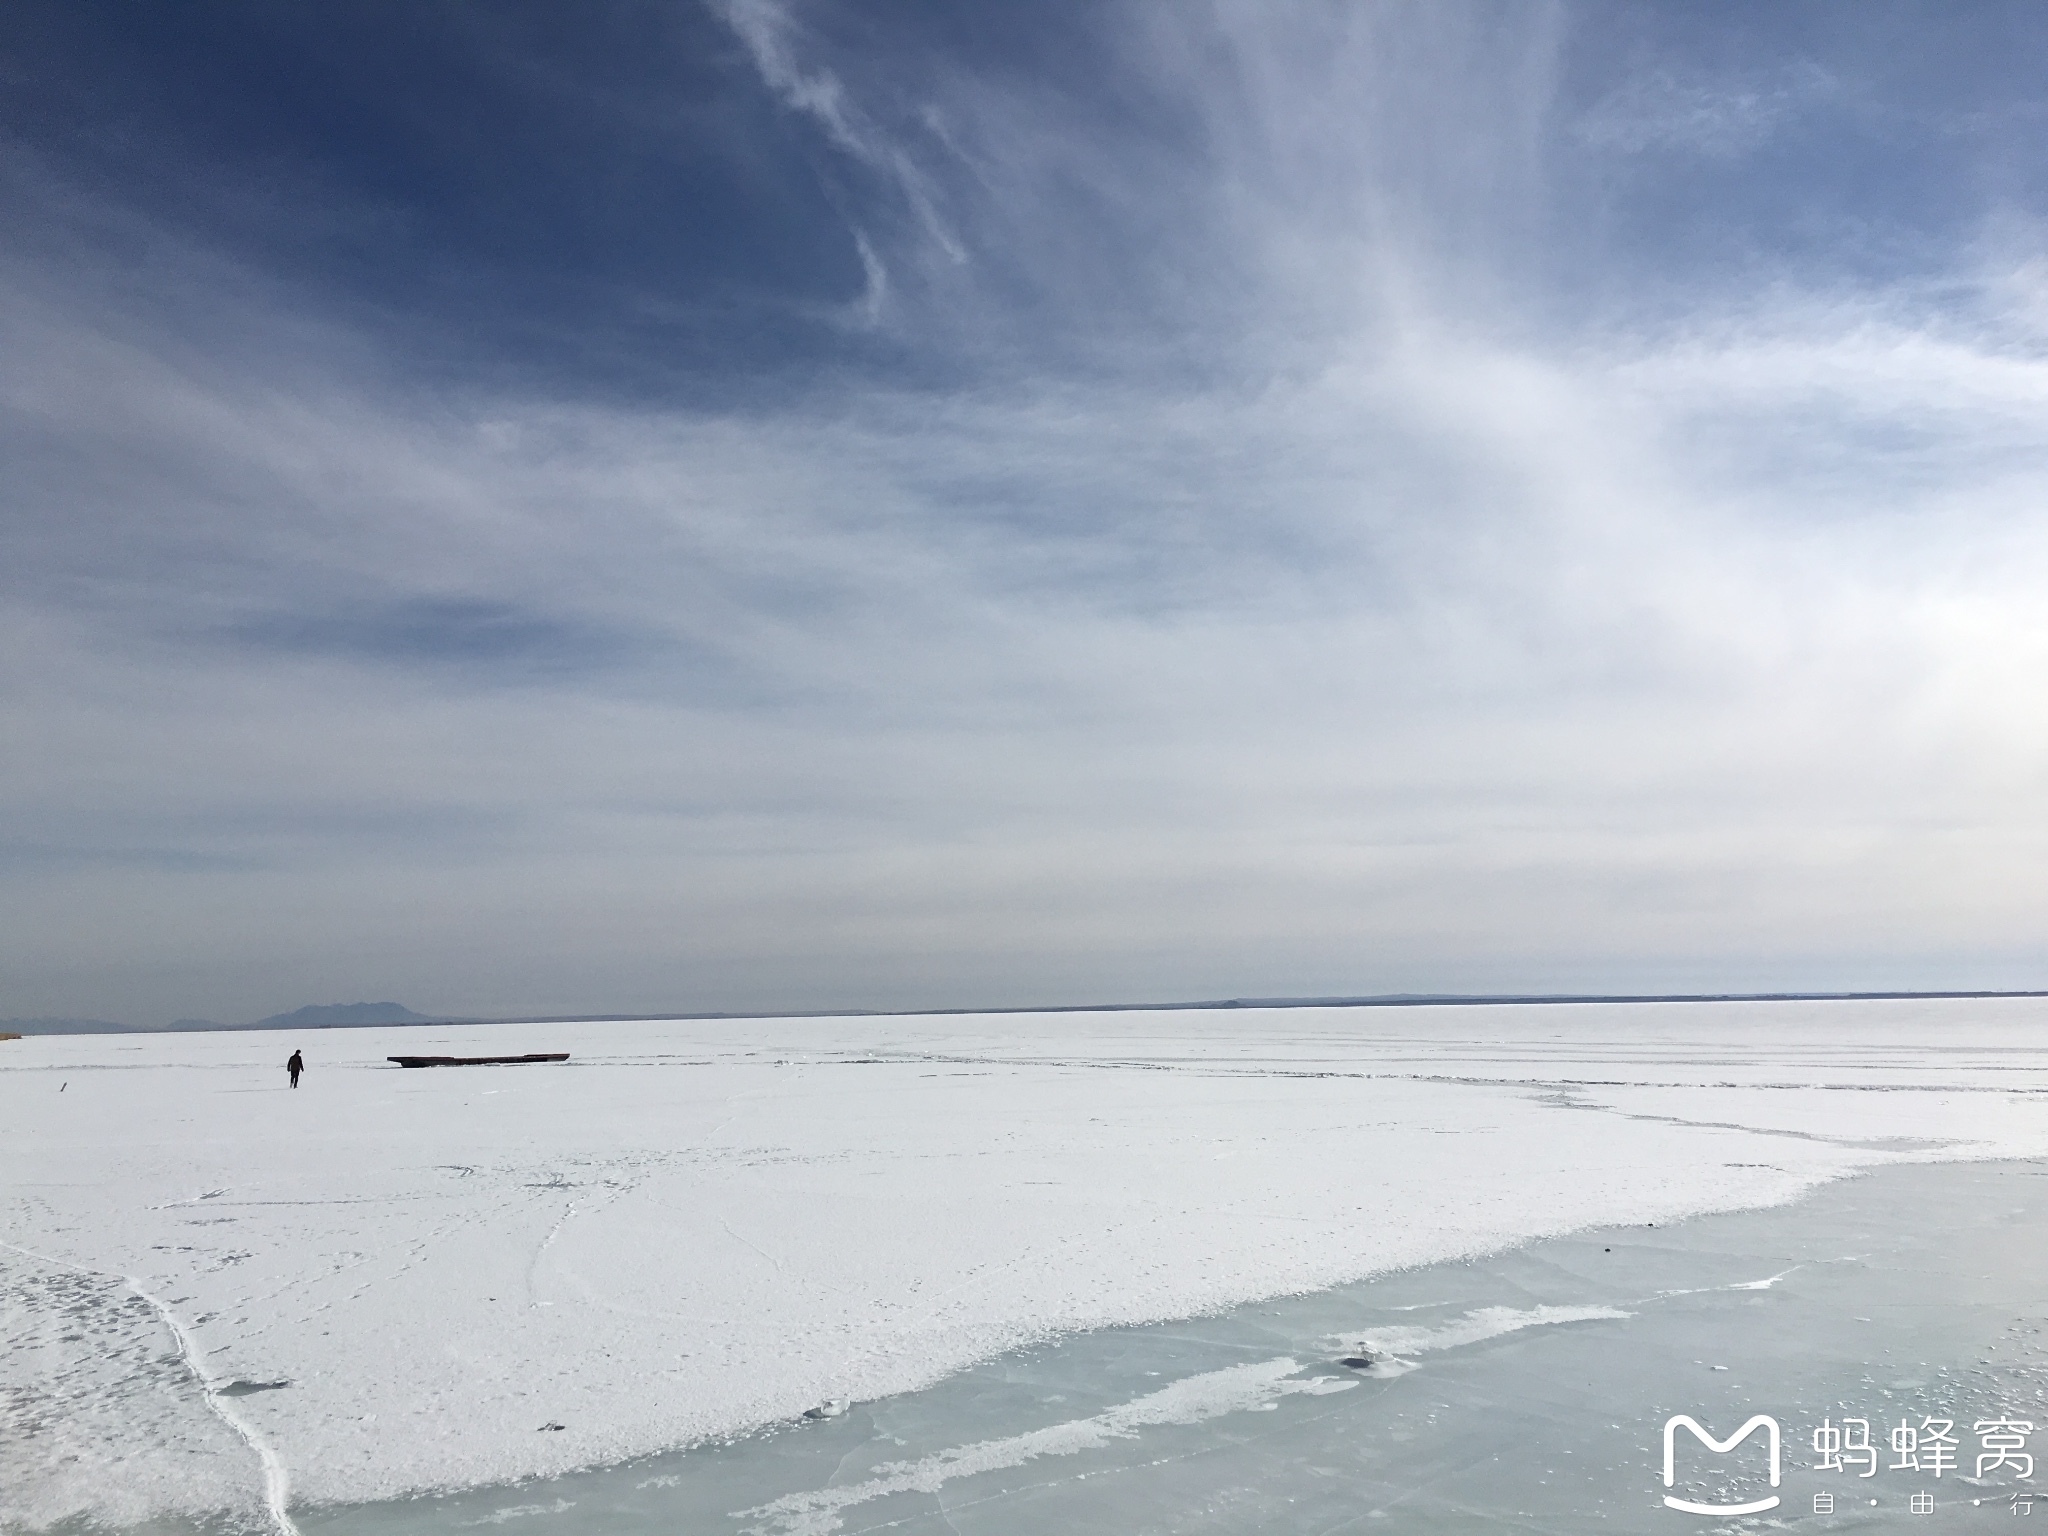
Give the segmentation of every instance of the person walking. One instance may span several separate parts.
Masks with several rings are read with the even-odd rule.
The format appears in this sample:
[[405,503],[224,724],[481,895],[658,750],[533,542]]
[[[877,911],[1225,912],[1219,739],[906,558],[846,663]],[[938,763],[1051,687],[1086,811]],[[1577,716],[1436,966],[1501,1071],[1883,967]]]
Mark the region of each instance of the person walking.
[[300,1077],[304,1069],[304,1062],[300,1051],[295,1049],[286,1063],[286,1067],[289,1077],[290,1085],[294,1090],[298,1086]]

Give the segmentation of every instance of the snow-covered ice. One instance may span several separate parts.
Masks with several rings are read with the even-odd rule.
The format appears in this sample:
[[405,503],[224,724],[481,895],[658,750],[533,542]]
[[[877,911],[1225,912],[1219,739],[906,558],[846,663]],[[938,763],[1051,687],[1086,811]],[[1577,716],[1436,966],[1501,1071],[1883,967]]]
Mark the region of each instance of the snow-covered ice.
[[[608,1463],[796,1417],[822,1401],[899,1393],[1045,1334],[1196,1314],[1586,1227],[1782,1202],[1828,1179],[1884,1162],[2048,1155],[2047,1006],[2037,1000],[1174,1012],[505,1026],[276,1034],[45,1037],[0,1044],[0,1414],[0,1522],[32,1529],[75,1515],[122,1525],[156,1514],[349,1503]],[[567,1065],[406,1072],[384,1062],[395,1052],[496,1053],[571,1050]],[[281,1062],[295,1045],[309,1056],[304,1086],[287,1090]],[[1234,1404],[1254,1383],[1208,1382]]]
[[[1784,1427],[1786,1509],[1795,1514],[1846,1477],[1817,1464],[1812,1431],[1828,1417],[1866,1416],[1883,1443],[1896,1422],[1933,1414],[1970,1430],[1990,1415],[2039,1423],[2048,1407],[2048,1159],[1893,1164],[1827,1185],[1782,1206],[1592,1229],[1193,1318],[1065,1334],[971,1365],[921,1390],[855,1404],[844,1419],[794,1425],[554,1478],[300,1513],[316,1536],[422,1536],[512,1522],[529,1536],[826,1535],[887,1531],[902,1536],[1126,1536],[1133,1531],[1308,1536],[1358,1529],[1444,1536],[1489,1532],[1671,1536],[1666,1494],[1724,1503],[1752,1501],[1768,1463],[1761,1440],[1743,1457],[1683,1456],[1679,1488],[1662,1484],[1662,1425],[1677,1412],[1725,1433],[1763,1411]],[[1892,1467],[1866,1488],[1870,1528],[1921,1527],[1906,1503],[1919,1477]],[[2024,1464],[1938,1493],[1943,1506],[2027,1489]],[[1369,1338],[1381,1362],[1363,1370],[1341,1358]]]

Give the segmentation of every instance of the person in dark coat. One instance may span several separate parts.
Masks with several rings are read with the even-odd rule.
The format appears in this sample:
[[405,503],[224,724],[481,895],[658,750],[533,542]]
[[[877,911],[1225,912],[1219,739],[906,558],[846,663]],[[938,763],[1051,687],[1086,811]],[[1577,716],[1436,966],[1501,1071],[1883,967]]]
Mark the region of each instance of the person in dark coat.
[[304,1069],[304,1062],[300,1051],[295,1049],[286,1063],[286,1067],[289,1077],[291,1087],[295,1089],[299,1083],[299,1079]]

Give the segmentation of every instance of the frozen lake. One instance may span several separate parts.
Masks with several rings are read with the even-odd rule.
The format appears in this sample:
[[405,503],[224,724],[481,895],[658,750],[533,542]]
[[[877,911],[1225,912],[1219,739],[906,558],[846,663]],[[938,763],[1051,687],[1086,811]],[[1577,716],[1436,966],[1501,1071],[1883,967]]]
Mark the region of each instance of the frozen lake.
[[[878,1528],[896,1520],[1130,1523],[1152,1500],[1182,1528],[1292,1519],[1458,1519],[1512,1509],[1624,1523],[1635,1516],[1646,1436],[1679,1410],[1726,1435],[1719,1389],[1759,1390],[1755,1361],[1710,1359],[1717,1321],[1836,1290],[1793,1330],[1822,1374],[1768,1382],[1794,1418],[1832,1391],[1839,1358],[1891,1306],[1929,1340],[1969,1312],[1887,1291],[1927,1229],[2026,1304],[2024,1284],[1973,1241],[2026,1241],[1970,1202],[2032,1181],[2017,1160],[2048,1158],[2048,1071],[2040,1000],[1318,1010],[656,1023],[33,1039],[0,1045],[0,1527],[269,1530],[382,1521],[561,1520],[773,1533]],[[388,1053],[502,1054],[569,1049],[563,1065],[403,1072]],[[1493,1403],[1521,1448],[1566,1434],[1538,1477],[1473,1436]],[[1366,1335],[1403,1360],[1364,1377],[1333,1362]],[[1858,1192],[1925,1178],[1885,1213]],[[311,1067],[295,1092],[280,1067],[296,1045]],[[803,1424],[807,1407],[846,1398],[845,1416]]]
[[[1777,1492],[1776,1519],[1815,1529],[1953,1529],[2013,1515],[2013,1494],[2033,1487],[2011,1459],[1976,1476],[1981,1420],[2039,1423],[2047,1445],[2048,1163],[1897,1167],[1832,1186],[1792,1206],[1550,1240],[1487,1260],[1427,1267],[1193,1322],[1096,1332],[991,1361],[925,1391],[855,1407],[844,1417],[614,1469],[447,1497],[303,1513],[306,1536],[405,1536],[493,1525],[532,1536],[724,1532],[808,1536],[888,1530],[905,1536],[1372,1531],[1666,1532],[1724,1525],[1663,1507],[1661,1428],[1670,1415],[1687,1413],[1724,1438],[1754,1413],[1770,1413],[1784,1429],[1783,1484],[1770,1490],[1757,1439],[1724,1458],[1686,1440],[1677,1494],[1724,1503]],[[1961,1461],[1939,1474],[1893,1467],[1892,1428],[1950,1421]],[[1813,1429],[1848,1418],[1872,1424],[1877,1468],[1814,1471]],[[1363,1373],[1333,1362],[1367,1338],[1388,1362]],[[1921,1491],[1935,1501],[1931,1521],[1908,1508]],[[1835,1498],[1833,1518],[1813,1515],[1816,1493]]]

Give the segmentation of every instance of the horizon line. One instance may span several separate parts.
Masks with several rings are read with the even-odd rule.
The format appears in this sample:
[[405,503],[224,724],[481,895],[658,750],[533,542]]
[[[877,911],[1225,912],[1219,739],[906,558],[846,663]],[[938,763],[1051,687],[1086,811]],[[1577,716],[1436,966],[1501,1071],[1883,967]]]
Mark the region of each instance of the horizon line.
[[[220,1024],[180,1029],[171,1026],[117,1025],[114,1032],[103,1028],[37,1030],[36,1034],[249,1032],[326,1029],[454,1027],[513,1024],[869,1018],[949,1017],[1087,1013],[1477,1006],[1543,1006],[1644,1003],[1959,1000],[2048,997],[2047,989],[1957,989],[1923,990],[1630,993],[1511,993],[1501,994],[1401,993],[1302,997],[1231,998],[1194,1001],[938,1007],[906,1009],[850,1008],[748,1012],[710,1011],[487,1017],[457,1016],[391,1021]],[[80,1020],[79,1025],[104,1025],[114,1021]],[[24,1019],[6,1023],[41,1022]]]

